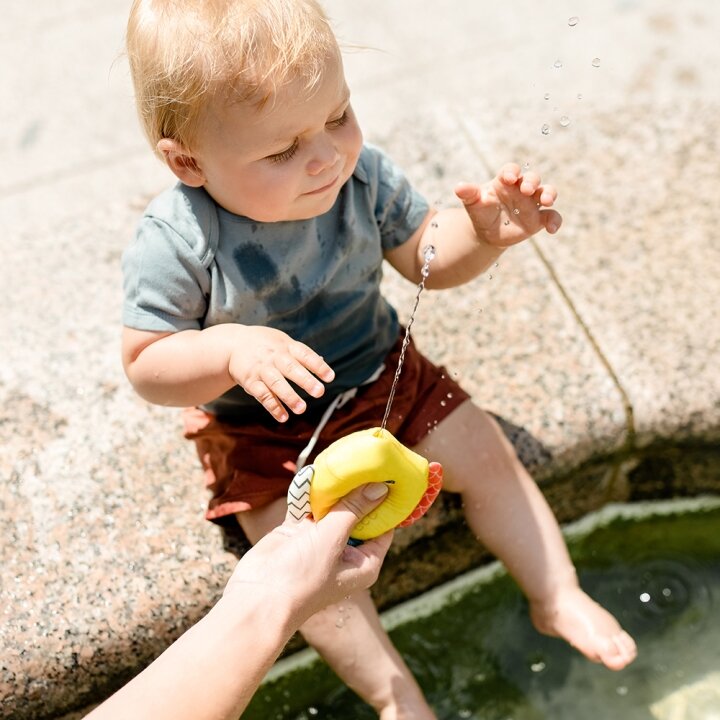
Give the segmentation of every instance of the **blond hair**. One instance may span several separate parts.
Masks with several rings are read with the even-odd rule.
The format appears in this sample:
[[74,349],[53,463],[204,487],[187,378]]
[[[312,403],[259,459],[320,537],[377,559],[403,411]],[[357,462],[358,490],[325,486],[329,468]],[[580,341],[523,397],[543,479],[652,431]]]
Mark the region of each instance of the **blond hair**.
[[162,138],[172,138],[189,150],[193,145],[203,113],[210,102],[218,99],[224,102],[249,101],[262,107],[284,83],[301,79],[309,90],[318,82],[328,58],[339,51],[326,15],[316,0],[134,0],[127,27],[127,48],[138,111],[143,128],[153,149]]

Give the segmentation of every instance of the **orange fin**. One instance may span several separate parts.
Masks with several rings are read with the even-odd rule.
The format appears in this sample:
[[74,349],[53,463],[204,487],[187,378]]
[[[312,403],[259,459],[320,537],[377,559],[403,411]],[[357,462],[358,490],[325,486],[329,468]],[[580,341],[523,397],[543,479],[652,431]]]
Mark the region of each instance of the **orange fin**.
[[436,462],[430,462],[428,469],[428,485],[424,494],[415,508],[408,517],[399,524],[398,527],[407,527],[413,524],[423,516],[429,509],[437,497],[442,487],[443,472],[441,464]]

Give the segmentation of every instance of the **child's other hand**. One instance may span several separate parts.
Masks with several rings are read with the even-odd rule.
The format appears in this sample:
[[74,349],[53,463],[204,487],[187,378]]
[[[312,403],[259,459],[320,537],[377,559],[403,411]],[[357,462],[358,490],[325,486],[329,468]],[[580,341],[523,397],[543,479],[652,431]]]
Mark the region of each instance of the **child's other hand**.
[[552,208],[558,194],[552,185],[542,185],[540,176],[530,172],[523,175],[518,164],[511,163],[504,166],[493,180],[481,185],[462,183],[455,188],[456,195],[463,203],[478,237],[494,247],[506,247],[519,243],[543,229],[554,235],[563,223],[560,214]]
[[306,410],[305,403],[287,380],[293,382],[313,397],[322,397],[325,388],[318,378],[327,383],[334,379],[334,372],[321,356],[304,344],[296,341],[280,330],[258,326],[244,326],[241,339],[231,353],[228,368],[233,380],[252,396],[256,398],[278,422],[285,422],[289,417],[286,407],[298,415]]

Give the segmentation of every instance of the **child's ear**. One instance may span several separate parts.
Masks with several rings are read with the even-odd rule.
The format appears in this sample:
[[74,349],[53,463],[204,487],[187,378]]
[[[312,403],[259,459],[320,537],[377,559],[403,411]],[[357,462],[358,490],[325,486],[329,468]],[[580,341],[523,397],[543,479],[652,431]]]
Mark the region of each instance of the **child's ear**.
[[180,181],[191,187],[199,187],[205,184],[205,177],[195,158],[177,141],[169,138],[163,138],[157,144],[157,150],[173,173],[177,176]]

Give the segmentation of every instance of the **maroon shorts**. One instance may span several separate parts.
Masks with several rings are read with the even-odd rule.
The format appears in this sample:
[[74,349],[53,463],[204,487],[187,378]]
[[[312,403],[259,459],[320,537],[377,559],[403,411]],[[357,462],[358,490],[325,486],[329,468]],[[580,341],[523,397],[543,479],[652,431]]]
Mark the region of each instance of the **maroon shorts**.
[[[296,469],[297,458],[309,441],[319,422],[322,412],[314,411],[291,417],[286,423],[278,423],[269,414],[260,421],[239,425],[221,422],[212,415],[197,408],[187,408],[183,414],[185,437],[194,441],[203,468],[206,485],[212,494],[206,515],[207,519],[219,522],[235,513],[261,507],[286,494]],[[444,368],[432,365],[410,341],[386,428],[401,442],[409,447],[415,446],[442,420],[470,397],[448,374]],[[382,421],[401,349],[400,339],[385,360],[385,369],[375,382],[359,388],[355,398],[336,409],[323,429],[308,463],[321,451],[334,441],[352,432],[379,426]]]

